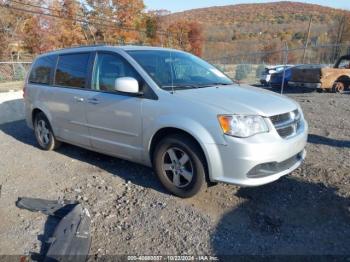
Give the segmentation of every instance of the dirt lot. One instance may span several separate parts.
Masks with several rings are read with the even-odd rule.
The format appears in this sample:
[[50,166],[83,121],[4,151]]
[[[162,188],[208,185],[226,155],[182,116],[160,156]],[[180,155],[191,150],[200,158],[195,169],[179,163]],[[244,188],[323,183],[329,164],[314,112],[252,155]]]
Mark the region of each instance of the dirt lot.
[[65,145],[56,152],[45,152],[38,149],[32,132],[22,120],[0,125],[0,254],[26,254],[30,252],[41,252],[41,244],[52,231],[55,223],[50,221],[45,224],[47,217],[38,213],[33,213],[15,208],[15,202],[19,196],[37,197],[48,199],[78,199],[89,209],[92,216],[92,242],[91,253],[99,256],[105,254],[138,254],[143,255],[174,254],[341,254],[350,256],[350,95],[307,93],[292,93],[288,95],[300,102],[310,126],[309,143],[307,147],[308,155],[305,164],[290,175],[274,183],[258,188],[242,188],[222,184],[209,188],[201,194],[192,199],[184,200],[171,196],[165,192],[157,180],[151,169],[125,161],[106,156],[69,145]]

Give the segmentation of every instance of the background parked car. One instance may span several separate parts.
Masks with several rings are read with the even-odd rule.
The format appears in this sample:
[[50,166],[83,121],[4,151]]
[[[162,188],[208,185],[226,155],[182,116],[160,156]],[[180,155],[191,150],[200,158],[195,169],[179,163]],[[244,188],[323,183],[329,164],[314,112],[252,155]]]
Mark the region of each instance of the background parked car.
[[341,93],[349,87],[350,83],[350,69],[348,68],[350,64],[350,56],[343,56],[336,62],[333,68],[326,65],[306,65],[302,67],[294,68],[292,71],[292,76],[289,85],[292,86],[301,87],[316,88],[322,91],[329,90]]
[[283,82],[283,77],[284,79],[284,87],[287,87],[292,75],[292,71],[291,69],[295,67],[293,66],[288,66],[284,68],[283,68],[277,72],[272,74],[270,78],[270,86],[273,87],[281,87]]
[[298,69],[303,70],[307,69],[320,68],[325,67],[325,65],[317,65],[319,64],[312,65],[304,64],[306,65],[287,66],[283,69],[279,70],[279,71],[272,74],[271,73],[270,82],[270,86],[275,87],[280,87],[282,86],[283,78],[284,76],[284,87],[287,87],[293,76],[293,72],[296,72]]
[[282,71],[286,68],[290,67],[290,65],[276,65],[274,66],[267,66],[263,72],[260,77],[260,83],[265,86],[269,86],[270,85],[271,75],[275,73],[281,72]]

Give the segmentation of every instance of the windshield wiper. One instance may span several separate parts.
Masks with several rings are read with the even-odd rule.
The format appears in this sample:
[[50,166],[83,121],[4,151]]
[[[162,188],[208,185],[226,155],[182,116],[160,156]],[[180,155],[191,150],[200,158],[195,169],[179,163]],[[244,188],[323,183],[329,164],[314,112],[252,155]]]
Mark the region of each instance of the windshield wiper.
[[197,88],[204,88],[209,87],[222,86],[231,85],[233,84],[225,83],[208,83],[210,84],[206,84],[196,85]]
[[163,89],[170,89],[168,90],[177,89],[175,90],[188,89],[199,88],[199,86],[197,85],[185,84],[187,85],[176,85],[170,86],[172,85],[166,86],[162,86]]
[[191,84],[175,85],[171,86],[171,85],[166,86],[162,86],[163,89],[172,90],[191,89],[203,88],[215,86],[222,85],[233,85],[230,83],[223,83],[217,82],[217,83],[199,84]]
[[216,86],[221,85],[222,86],[231,85],[234,83],[223,83],[217,82],[215,83],[211,83],[210,86]]

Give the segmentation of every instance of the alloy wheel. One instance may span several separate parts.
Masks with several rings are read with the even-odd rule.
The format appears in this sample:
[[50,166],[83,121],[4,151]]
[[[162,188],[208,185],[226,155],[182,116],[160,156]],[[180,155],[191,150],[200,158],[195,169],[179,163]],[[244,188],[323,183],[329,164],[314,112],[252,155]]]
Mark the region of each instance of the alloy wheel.
[[163,155],[163,162],[162,168],[164,173],[169,181],[175,185],[176,187],[181,188],[188,186],[191,182],[193,178],[194,172],[194,168],[191,160],[188,154],[181,149],[176,147],[170,147]]
[[48,145],[48,144],[50,141],[50,131],[45,121],[41,119],[37,123],[36,130],[38,139],[40,140],[38,141],[44,145]]

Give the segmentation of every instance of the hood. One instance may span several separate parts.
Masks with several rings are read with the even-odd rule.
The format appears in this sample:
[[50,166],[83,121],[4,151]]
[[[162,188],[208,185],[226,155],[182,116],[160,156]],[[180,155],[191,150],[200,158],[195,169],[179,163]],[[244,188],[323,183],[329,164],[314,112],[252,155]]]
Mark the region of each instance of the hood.
[[175,92],[175,95],[179,96],[184,99],[189,100],[194,103],[200,103],[204,105],[209,105],[213,108],[217,108],[219,112],[226,114],[248,114],[265,116],[267,117],[292,111],[298,107],[297,103],[286,97],[273,92],[246,85],[229,85],[231,86],[210,87],[204,88],[183,90]]

